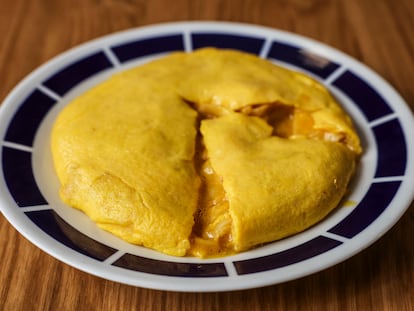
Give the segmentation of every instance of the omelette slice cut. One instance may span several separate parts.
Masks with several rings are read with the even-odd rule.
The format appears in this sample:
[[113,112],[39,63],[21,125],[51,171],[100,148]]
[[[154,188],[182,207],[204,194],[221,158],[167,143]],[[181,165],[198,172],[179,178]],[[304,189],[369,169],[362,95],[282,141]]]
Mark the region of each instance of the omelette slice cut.
[[151,79],[137,78],[130,73],[115,76],[76,99],[61,112],[55,123],[52,134],[52,150],[56,171],[62,184],[60,194],[64,202],[83,211],[100,227],[111,232],[129,242],[142,245],[171,255],[184,256],[190,246],[189,238],[194,222],[193,215],[197,207],[199,180],[195,170],[193,161],[195,149],[196,125],[197,113],[186,105],[169,87],[160,85]]
[[228,202],[227,212],[231,219],[227,237],[235,251],[242,251],[257,245],[276,240],[304,230],[322,219],[336,207],[344,194],[355,167],[355,153],[345,146],[337,142],[303,139],[285,139],[272,135],[272,127],[260,118],[239,113],[233,113],[222,117],[202,121],[201,130],[212,168],[222,179],[222,183]]

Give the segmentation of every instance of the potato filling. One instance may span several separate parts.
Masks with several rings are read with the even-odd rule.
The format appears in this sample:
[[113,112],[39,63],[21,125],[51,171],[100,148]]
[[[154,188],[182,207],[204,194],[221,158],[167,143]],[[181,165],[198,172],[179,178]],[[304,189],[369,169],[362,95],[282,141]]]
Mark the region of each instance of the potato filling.
[[232,248],[231,225],[231,218],[229,214],[229,204],[222,183],[221,177],[214,172],[209,160],[205,160],[200,169],[200,175],[202,182],[200,192],[199,207],[195,219],[195,225],[193,229],[192,246],[189,254],[200,257],[207,257],[213,255],[222,254],[224,255],[230,253]]

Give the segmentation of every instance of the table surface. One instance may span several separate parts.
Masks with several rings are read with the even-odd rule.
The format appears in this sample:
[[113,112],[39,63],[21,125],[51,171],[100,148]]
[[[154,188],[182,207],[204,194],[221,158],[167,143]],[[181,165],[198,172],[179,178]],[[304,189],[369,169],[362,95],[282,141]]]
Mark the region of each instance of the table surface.
[[[368,65],[394,86],[414,110],[414,38],[414,2],[410,0],[337,0],[243,0],[221,1],[177,0],[173,1],[157,0],[146,1],[120,0],[82,0],[52,1],[0,0],[0,102],[19,81],[34,69],[54,56],[74,46],[100,36],[124,29],[162,22],[193,20],[233,21],[263,25],[296,33],[315,39],[341,50]],[[286,283],[251,290],[216,293],[181,293],[144,289],[116,283],[87,274],[69,266],[48,255],[26,240],[0,215],[0,310],[251,310],[414,310],[414,207],[413,203],[397,224],[374,244],[353,257],[324,271]]]

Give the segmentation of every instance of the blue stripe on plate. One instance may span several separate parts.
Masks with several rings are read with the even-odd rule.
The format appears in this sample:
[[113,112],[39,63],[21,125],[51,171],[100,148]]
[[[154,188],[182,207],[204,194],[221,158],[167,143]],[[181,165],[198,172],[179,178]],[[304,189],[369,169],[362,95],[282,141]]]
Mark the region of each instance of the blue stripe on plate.
[[266,271],[283,267],[297,263],[307,259],[309,259],[323,253],[340,245],[342,242],[323,236],[318,236],[318,237],[290,249],[285,250],[281,252],[266,256],[257,258],[239,261],[234,262],[236,270],[239,275],[248,274]]
[[367,192],[365,196],[358,205],[346,218],[329,230],[329,232],[348,238],[352,238],[369,226],[372,222],[376,220],[387,207],[394,197],[399,187],[401,182],[397,181],[390,182],[373,183]]
[[361,110],[369,122],[371,121],[387,115],[393,112],[386,102],[376,90],[372,88],[369,84],[350,71],[346,71],[336,79],[332,84],[337,87],[350,97]]
[[304,69],[324,79],[331,75],[335,70],[339,68],[338,64],[311,52],[311,51],[284,43],[274,41],[272,44],[267,57],[271,58],[291,64]]
[[100,72],[109,68],[113,67],[112,63],[105,54],[104,52],[100,51],[93,54],[83,58],[65,67],[59,71],[43,82],[43,85],[61,96],[65,95],[68,91],[86,79]]
[[178,51],[184,51],[184,39],[182,34],[172,34],[168,35],[143,39],[138,40],[111,47],[111,49],[121,63],[135,59],[153,54],[169,52]]
[[204,33],[193,33],[191,36],[192,39],[193,49],[196,49],[204,47],[213,47],[227,49],[234,49],[246,52],[255,54],[259,54],[262,48],[265,41],[263,38],[254,37],[242,35],[230,34]]
[[32,146],[35,134],[41,122],[47,113],[57,101],[36,89],[24,100],[13,117],[6,132],[5,140],[27,146]]
[[26,212],[25,215],[47,234],[68,247],[76,251],[92,258],[102,261],[114,254],[117,250],[96,241],[80,232],[71,226],[60,217],[57,213],[50,209],[49,210],[45,210]]
[[136,271],[153,274],[182,277],[219,277],[228,276],[224,264],[225,263],[188,263],[178,262],[160,261],[130,254],[126,254],[113,263],[114,266]]
[[375,136],[378,148],[378,156],[377,167],[375,177],[398,176],[404,175],[406,169],[407,155],[407,149],[404,134],[398,119],[393,119],[393,120],[377,125],[372,128]]
[[37,186],[37,185],[33,175],[32,168],[31,153],[26,151],[18,150],[7,147],[3,147],[2,152],[2,164],[5,181],[10,193],[19,207],[22,207],[48,204]]

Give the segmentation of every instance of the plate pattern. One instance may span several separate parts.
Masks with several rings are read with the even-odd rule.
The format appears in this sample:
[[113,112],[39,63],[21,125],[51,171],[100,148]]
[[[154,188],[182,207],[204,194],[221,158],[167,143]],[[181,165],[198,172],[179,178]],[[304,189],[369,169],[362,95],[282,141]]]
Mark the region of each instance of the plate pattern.
[[[245,31],[249,26],[228,24],[220,29],[209,23],[189,23],[181,30],[180,25],[166,26],[151,34],[137,30],[128,32],[119,39],[116,34],[108,39],[95,41],[83,52],[82,47],[78,48],[76,56],[46,77],[33,76],[33,88],[25,94],[19,102],[13,103],[14,111],[7,120],[1,142],[1,166],[5,185],[15,204],[7,209],[19,209],[32,223],[37,228],[59,243],[82,256],[92,259],[100,264],[125,270],[169,277],[177,277],[190,279],[223,278],[237,278],[290,266],[321,255],[330,254],[334,249],[351,241],[374,223],[396,198],[407,173],[408,145],[405,130],[396,111],[382,91],[363,76],[340,61],[319,54],[317,49],[301,46],[301,39],[290,42],[276,31],[268,30],[262,36],[260,31]],[[309,73],[324,83],[330,88],[334,88],[348,98],[364,117],[375,140],[376,167],[366,192],[350,213],[332,227],[316,236],[295,246],[269,254],[252,258],[209,261],[181,259],[177,260],[160,260],[121,251],[85,235],[63,219],[48,202],[37,184],[33,169],[33,144],[37,130],[50,110],[66,96],[71,90],[97,74],[105,71],[122,68],[126,64],[147,57],[157,56],[176,51],[188,51],[207,46],[237,49],[297,68]],[[248,288],[249,284],[228,286],[227,289]],[[163,289],[168,287],[160,282],[149,287]],[[177,290],[192,290],[191,285]],[[262,281],[263,285],[272,281]],[[134,285],[143,285],[137,281]],[[6,216],[8,212],[2,207]]]

